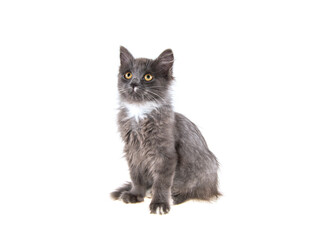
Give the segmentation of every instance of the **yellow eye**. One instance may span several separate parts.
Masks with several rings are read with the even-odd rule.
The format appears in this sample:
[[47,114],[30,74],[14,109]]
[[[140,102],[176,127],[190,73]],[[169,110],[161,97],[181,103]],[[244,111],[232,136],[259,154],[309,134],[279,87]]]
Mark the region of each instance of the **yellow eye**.
[[153,78],[154,77],[150,74],[146,74],[144,77],[145,80],[147,81],[151,81]]
[[128,73],[125,73],[124,77],[127,79],[131,79],[132,77],[132,73],[130,72],[126,72]]

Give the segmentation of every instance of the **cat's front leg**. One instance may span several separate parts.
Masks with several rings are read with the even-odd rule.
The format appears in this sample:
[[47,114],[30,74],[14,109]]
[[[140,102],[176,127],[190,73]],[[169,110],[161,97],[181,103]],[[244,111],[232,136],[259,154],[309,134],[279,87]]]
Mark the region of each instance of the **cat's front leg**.
[[154,167],[154,171],[152,191],[153,194],[151,203],[150,204],[150,212],[156,214],[157,212],[161,214],[167,214],[170,210],[171,187],[173,183],[173,180],[175,172],[177,157],[175,150],[173,152],[163,153],[158,156],[156,163]]
[[130,191],[126,191],[122,193],[121,198],[123,202],[128,203],[133,203],[142,202],[144,201],[144,197],[145,195],[146,189],[144,186],[136,184],[133,184],[133,186],[131,190]]
[[146,187],[143,181],[140,177],[140,175],[137,169],[132,169],[131,167],[130,171],[130,175],[132,182],[132,186],[131,190],[123,192],[121,196],[121,199],[126,203],[132,203],[143,202],[146,191]]

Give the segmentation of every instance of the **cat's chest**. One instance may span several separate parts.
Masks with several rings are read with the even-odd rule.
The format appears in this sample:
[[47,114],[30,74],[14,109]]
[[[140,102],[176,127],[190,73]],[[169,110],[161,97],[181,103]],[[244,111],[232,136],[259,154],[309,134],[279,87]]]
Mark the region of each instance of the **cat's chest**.
[[152,112],[145,112],[145,114],[143,115],[128,116],[126,112],[123,119],[124,119],[121,123],[121,132],[123,139],[127,145],[131,145],[140,147],[145,145],[149,142],[155,141],[157,135],[161,130],[159,130],[159,121],[152,114]]
[[137,120],[134,118],[129,119],[128,124],[126,124],[124,130],[123,134],[125,142],[129,145],[132,145],[143,146],[146,142],[151,141],[155,138],[155,135],[158,131],[158,127],[154,120],[147,116],[142,119]]

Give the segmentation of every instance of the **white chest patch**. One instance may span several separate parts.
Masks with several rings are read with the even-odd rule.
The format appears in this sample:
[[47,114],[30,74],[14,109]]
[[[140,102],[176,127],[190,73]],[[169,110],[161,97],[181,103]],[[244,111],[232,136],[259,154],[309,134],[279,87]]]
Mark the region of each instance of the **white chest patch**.
[[136,121],[138,122],[138,121],[143,119],[154,110],[160,107],[160,104],[153,102],[145,102],[147,103],[138,104],[122,103],[122,107],[127,108],[128,118],[135,118]]

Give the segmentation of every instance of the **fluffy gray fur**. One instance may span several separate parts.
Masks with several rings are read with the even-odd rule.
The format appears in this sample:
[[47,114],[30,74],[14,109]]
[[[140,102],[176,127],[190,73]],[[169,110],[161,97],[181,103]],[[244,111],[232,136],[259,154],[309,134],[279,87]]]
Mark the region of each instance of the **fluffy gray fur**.
[[[120,199],[127,203],[133,203],[142,202],[148,190],[151,189],[152,197],[150,208],[151,213],[168,213],[170,209],[170,201],[172,197],[174,204],[180,204],[190,199],[209,200],[220,195],[218,188],[218,177],[217,173],[219,164],[213,153],[209,150],[205,140],[196,125],[184,116],[173,111],[169,89],[173,80],[172,70],[174,59],[172,49],[167,49],[155,60],[140,58],[135,59],[126,48],[120,47],[120,54],[121,63],[118,78],[118,86],[121,105],[118,117],[119,131],[125,144],[124,151],[129,166],[131,181],[110,194],[115,199]],[[151,81],[145,81],[144,76],[149,73],[154,77]],[[124,76],[128,72],[132,73],[132,78],[128,79]],[[140,111],[139,117],[132,109]]]

